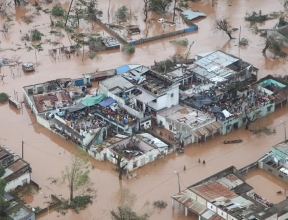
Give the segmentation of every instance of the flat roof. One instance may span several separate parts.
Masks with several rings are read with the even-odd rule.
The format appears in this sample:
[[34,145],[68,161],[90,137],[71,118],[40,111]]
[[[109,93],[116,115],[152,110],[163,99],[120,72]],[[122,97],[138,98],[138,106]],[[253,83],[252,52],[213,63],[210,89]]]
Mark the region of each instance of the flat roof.
[[134,87],[134,85],[126,79],[119,75],[115,76],[114,76],[110,78],[100,82],[100,85],[102,85],[108,89],[109,90],[114,88],[117,87],[124,89],[129,89]]

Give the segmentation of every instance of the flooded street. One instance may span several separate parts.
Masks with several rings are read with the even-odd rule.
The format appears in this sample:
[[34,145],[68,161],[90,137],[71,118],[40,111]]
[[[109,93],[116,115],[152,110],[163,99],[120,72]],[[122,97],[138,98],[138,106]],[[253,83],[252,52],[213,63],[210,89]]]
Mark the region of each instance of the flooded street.
[[[54,219],[81,220],[110,219],[109,211],[117,205],[116,192],[123,187],[127,187],[136,194],[138,199],[135,210],[139,209],[146,200],[152,203],[156,200],[165,200],[169,205],[162,211],[155,210],[151,220],[163,219],[170,220],[198,219],[190,213],[188,218],[184,216],[184,209],[177,204],[172,209],[170,196],[178,192],[178,180],[175,171],[180,173],[180,184],[181,190],[196,182],[232,165],[241,168],[253,162],[270,150],[271,146],[284,139],[284,130],[280,120],[287,120],[287,108],[284,104],[283,108],[277,108],[275,112],[264,118],[268,126],[276,126],[276,135],[258,137],[242,128],[225,136],[218,135],[213,138],[208,138],[206,143],[195,144],[185,148],[185,153],[178,155],[174,153],[136,170],[137,178],[130,180],[124,178],[122,182],[118,182],[118,175],[112,170],[113,165],[107,161],[101,162],[91,159],[89,160],[95,168],[91,172],[90,177],[94,187],[97,191],[97,196],[93,204],[79,214],[70,211],[64,216],[52,210],[38,219]],[[264,39],[259,36],[253,34],[244,18],[246,12],[259,11],[259,4],[263,13],[283,10],[283,2],[274,0],[236,0],[232,1],[218,0],[218,4],[213,8],[210,1],[204,1],[197,3],[189,3],[191,8],[207,13],[207,18],[194,22],[200,27],[197,32],[184,35],[190,42],[194,41],[190,56],[219,49],[239,57],[259,68],[259,77],[263,77],[269,74],[277,74],[284,75],[288,68],[286,61],[273,59],[273,55],[269,51],[263,56]],[[21,112],[6,104],[0,106],[0,124],[0,143],[5,145],[21,156],[21,141],[24,140],[24,159],[30,163],[32,168],[32,179],[42,187],[39,193],[28,200],[31,206],[46,207],[50,194],[61,195],[60,197],[68,198],[68,188],[58,182],[52,183],[51,178],[60,178],[61,172],[69,162],[69,154],[76,150],[73,145],[35,122],[35,118],[27,107]],[[22,91],[23,86],[35,84],[62,77],[77,78],[88,72],[93,72],[98,68],[102,70],[111,69],[126,63],[139,63],[150,66],[156,61],[168,58],[179,52],[183,53],[186,49],[176,47],[168,42],[180,36],[173,37],[137,46],[135,54],[128,56],[124,55],[119,51],[101,52],[92,60],[86,58],[82,63],[82,57],[60,58],[56,60],[49,56],[48,49],[55,48],[48,44],[43,44],[43,51],[37,53],[37,59],[40,63],[35,73],[25,74],[16,68],[2,67],[1,74],[7,75],[0,84],[1,92],[5,92],[19,101],[23,100]],[[25,33],[33,26],[37,26],[45,35],[44,39],[60,40],[64,45],[69,45],[73,41],[65,37],[60,39],[50,35],[50,23],[49,16],[41,15],[29,26],[23,22],[22,16],[31,13],[31,6],[14,9],[13,4],[10,10],[15,14],[14,25],[8,35],[0,35],[1,57],[11,58],[18,55],[22,62],[35,62],[35,50],[27,52],[21,39],[20,32]],[[227,17],[233,27],[241,28],[241,37],[249,38],[249,46],[242,48],[237,47],[239,31],[235,32],[236,39],[229,41],[228,36],[223,33],[214,31],[215,18]],[[111,13],[120,6],[127,4],[133,13],[140,14],[137,19],[142,19],[142,8],[131,0],[111,0],[110,7]],[[256,184],[265,179],[269,179],[269,176],[259,176],[255,173],[251,173],[247,178],[249,183],[254,187],[260,187]],[[274,184],[272,194],[263,194],[263,196],[277,202],[278,197],[271,195],[284,185]],[[223,140],[236,139],[238,137],[244,140],[241,144],[224,145]],[[99,8],[104,11],[108,10],[107,0],[99,0]],[[277,21],[273,20],[263,24],[263,28],[271,28]],[[69,7],[69,1],[56,0],[64,4],[65,8]],[[206,165],[197,163],[199,158],[206,160]],[[10,48],[15,49],[19,47],[24,48],[17,51],[5,50]],[[252,126],[256,126],[260,122],[256,121]],[[183,171],[184,164],[187,169]],[[266,185],[260,186],[265,189]],[[232,5],[228,6],[229,1]]]

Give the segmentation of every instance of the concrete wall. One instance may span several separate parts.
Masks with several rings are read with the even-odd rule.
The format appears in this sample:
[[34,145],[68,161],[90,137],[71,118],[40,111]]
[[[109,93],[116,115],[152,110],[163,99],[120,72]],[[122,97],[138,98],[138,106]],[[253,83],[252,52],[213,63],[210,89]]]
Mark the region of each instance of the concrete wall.
[[287,175],[281,173],[277,170],[274,168],[270,166],[265,163],[263,163],[263,169],[267,171],[269,173],[270,173],[276,177],[287,183],[288,183],[288,176],[285,176]]
[[49,130],[51,130],[50,125],[50,124],[49,120],[47,120],[44,118],[38,115],[36,115],[36,117],[37,123],[38,123],[43,126]]
[[5,191],[8,192],[15,189],[18,186],[23,186],[24,184],[23,182],[26,178],[27,182],[25,184],[27,183],[28,185],[30,182],[30,173],[26,173],[21,176],[9,182],[7,182],[7,184],[5,188]]
[[37,110],[35,105],[33,101],[32,103],[32,101],[28,95],[28,92],[27,94],[24,88],[23,90],[23,96],[25,101],[26,99],[26,101],[33,112],[34,114],[38,114],[38,110]]

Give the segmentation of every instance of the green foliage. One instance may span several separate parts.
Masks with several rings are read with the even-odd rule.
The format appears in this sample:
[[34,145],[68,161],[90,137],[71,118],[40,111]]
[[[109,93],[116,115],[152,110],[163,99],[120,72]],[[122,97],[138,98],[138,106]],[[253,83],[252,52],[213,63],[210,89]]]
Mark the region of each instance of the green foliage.
[[165,14],[170,6],[172,2],[172,0],[149,0],[149,10],[153,11],[159,14]]
[[126,20],[128,16],[128,8],[125,6],[121,6],[121,7],[117,9],[115,13],[115,17],[119,19],[120,20]]
[[[6,93],[0,93],[0,103],[4,103],[8,101],[9,97]],[[1,169],[4,167],[0,166],[3,167],[1,168],[0,169],[0,173],[2,173],[3,171],[1,171]],[[1,176],[5,175],[3,173],[3,175],[1,175]],[[5,173],[5,171],[4,169],[4,173]]]
[[73,201],[74,196],[73,195],[74,191],[86,185],[89,181],[89,175],[90,167],[87,160],[85,152],[80,150],[77,154],[73,155],[71,155],[70,160],[70,164],[66,166],[64,171],[62,171],[62,176],[63,182],[67,182],[68,184],[69,189],[70,193],[70,201]]
[[123,52],[127,54],[131,54],[135,53],[135,47],[131,45],[127,45],[129,44],[125,45],[124,45],[122,49],[122,53]]
[[52,9],[51,13],[53,16],[62,17],[65,15],[65,10],[60,6],[62,5],[59,4],[55,5]]
[[274,19],[278,17],[279,17],[279,13],[274,12],[270,14],[262,14],[262,12],[260,9],[258,13],[254,11],[251,14],[247,13],[246,12],[245,20],[250,22],[252,24],[257,23],[261,23],[265,21]]
[[60,208],[58,209],[72,209],[78,214],[80,210],[82,210],[86,208],[88,204],[92,204],[92,196],[88,195],[83,195],[85,196],[76,196],[71,202],[67,200],[63,201],[63,202]]
[[34,41],[40,41],[42,36],[44,36],[39,30],[35,29],[34,28],[31,32],[31,40]]
[[103,16],[103,12],[102,11],[97,9],[97,0],[90,0],[87,5],[87,13],[88,19],[93,20],[99,19],[98,18],[98,17],[102,17]]
[[182,38],[184,39],[178,39],[171,41],[171,43],[183,46],[188,46],[189,42],[187,38]]
[[286,23],[284,17],[280,17],[279,20],[278,27],[281,27],[286,25]]
[[5,201],[4,196],[5,189],[6,185],[6,181],[4,179],[0,179],[0,219],[3,219],[1,218],[6,216],[5,210],[9,207],[9,204],[11,204],[7,201]]
[[162,209],[166,208],[167,204],[168,205],[166,201],[160,200],[156,200],[158,201],[154,201],[153,206],[157,208]]

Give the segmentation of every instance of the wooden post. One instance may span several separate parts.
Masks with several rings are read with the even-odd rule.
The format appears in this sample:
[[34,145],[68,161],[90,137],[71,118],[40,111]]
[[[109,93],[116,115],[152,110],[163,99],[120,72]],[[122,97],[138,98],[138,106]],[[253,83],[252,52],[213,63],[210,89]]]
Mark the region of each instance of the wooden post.
[[240,47],[241,33],[241,25],[240,28],[239,33],[239,37],[238,46]]

